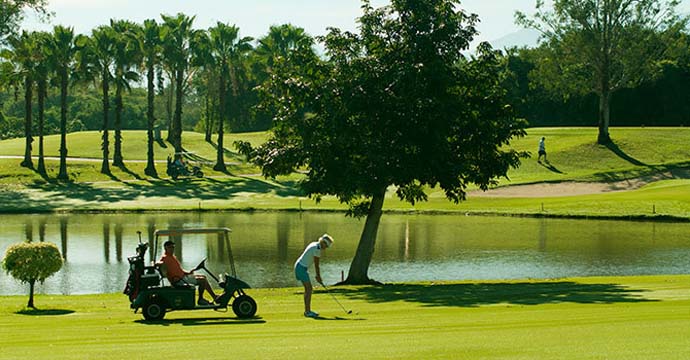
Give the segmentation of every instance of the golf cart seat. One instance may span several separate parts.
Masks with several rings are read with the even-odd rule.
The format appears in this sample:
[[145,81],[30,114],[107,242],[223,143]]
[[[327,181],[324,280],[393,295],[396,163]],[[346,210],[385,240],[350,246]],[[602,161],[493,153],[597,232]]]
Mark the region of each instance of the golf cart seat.
[[157,269],[160,275],[162,285],[166,282],[172,287],[181,289],[190,288],[195,288],[195,285],[183,283],[181,285],[180,282],[176,283],[173,283],[168,279],[167,274],[167,266],[164,264],[159,264],[161,265],[157,265]]

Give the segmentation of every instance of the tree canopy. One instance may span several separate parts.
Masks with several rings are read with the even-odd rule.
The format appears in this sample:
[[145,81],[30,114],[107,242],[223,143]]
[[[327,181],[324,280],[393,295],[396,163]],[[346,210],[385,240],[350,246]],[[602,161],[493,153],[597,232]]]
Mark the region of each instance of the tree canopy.
[[325,62],[305,52],[291,58],[301,66],[286,66],[278,60],[272,81],[265,88],[265,104],[275,110],[273,136],[263,145],[253,150],[248,144],[239,144],[241,149],[262,167],[264,175],[273,176],[290,173],[303,165],[309,170],[301,185],[311,196],[334,195],[351,206],[351,214],[368,216],[346,283],[366,283],[386,190],[393,185],[399,198],[413,203],[427,199],[425,189],[439,185],[450,200],[457,202],[464,199],[467,185],[473,183],[484,189],[506,174],[509,168],[518,166],[523,154],[510,149],[510,139],[524,135],[525,123],[514,119],[510,106],[506,105],[500,83],[502,71],[496,53],[486,43],[479,47],[476,57],[465,59],[462,54],[476,34],[477,17],[460,10],[455,0],[410,1],[394,0],[391,5],[375,9],[365,0],[358,34],[332,29],[322,38],[329,61]]
[[42,283],[61,268],[63,264],[63,259],[56,244],[41,242],[39,243],[20,243],[12,245],[6,250],[5,255],[2,262],[2,266],[9,275],[22,282],[30,284],[30,296],[27,306],[34,309],[34,286],[37,281]]
[[24,19],[24,9],[29,8],[35,10],[41,15],[46,17],[50,14],[46,10],[47,0],[0,0],[0,46],[5,41],[6,36],[15,33],[16,29],[19,29],[19,23]]
[[554,0],[552,9],[542,0],[536,2],[536,13],[531,17],[519,12],[515,14],[517,22],[527,27],[542,31],[543,46],[547,53],[539,59],[537,79],[548,86],[567,89],[567,93],[595,92],[599,98],[599,110],[598,115],[599,129],[598,142],[605,145],[611,141],[608,131],[610,119],[610,103],[612,94],[620,89],[636,85],[652,76],[656,62],[664,58],[667,49],[672,48],[674,43],[684,29],[687,21],[678,17],[675,10],[680,1],[674,0],[586,0],[582,1]]

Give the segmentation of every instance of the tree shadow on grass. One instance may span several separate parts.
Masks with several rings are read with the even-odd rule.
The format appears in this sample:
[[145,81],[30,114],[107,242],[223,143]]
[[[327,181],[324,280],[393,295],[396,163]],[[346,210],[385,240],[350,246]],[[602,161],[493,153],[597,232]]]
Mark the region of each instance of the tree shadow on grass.
[[39,316],[53,316],[66,315],[71,314],[75,312],[74,310],[62,309],[32,309],[28,308],[16,312],[16,314],[22,315]]
[[249,319],[242,319],[227,317],[213,317],[191,318],[166,319],[154,321],[148,321],[140,319],[135,321],[137,323],[148,325],[168,326],[178,324],[185,326],[214,325],[232,325],[255,324],[263,324],[267,322],[260,317],[257,316]]
[[172,199],[197,199],[201,201],[223,199],[231,200],[237,197],[245,197],[246,193],[263,194],[273,194],[279,197],[294,196],[304,196],[294,181],[280,182],[271,182],[252,177],[236,177],[222,180],[214,179],[187,179],[183,181],[163,180],[150,180],[145,183],[125,183],[119,188],[109,188],[90,183],[52,183],[42,184],[36,183],[27,185],[28,188],[48,192],[45,196],[34,198],[21,191],[0,191],[0,201],[3,205],[1,212],[26,211],[39,212],[74,206],[73,200],[78,200],[93,204],[98,203],[116,203],[122,201],[135,201],[148,197],[166,197]]
[[646,164],[638,160],[631,156],[626,153],[621,149],[619,147],[614,141],[611,141],[605,145],[606,147],[616,155],[622,159],[636,166],[647,166]]
[[374,303],[381,303],[397,301],[402,301],[419,303],[425,306],[442,306],[473,307],[496,304],[533,305],[566,303],[589,304],[605,304],[647,302],[656,301],[642,297],[645,290],[628,288],[617,284],[584,284],[566,281],[529,283],[526,282],[506,283],[433,284],[395,284],[348,289],[331,288],[331,292],[337,292],[345,296]]

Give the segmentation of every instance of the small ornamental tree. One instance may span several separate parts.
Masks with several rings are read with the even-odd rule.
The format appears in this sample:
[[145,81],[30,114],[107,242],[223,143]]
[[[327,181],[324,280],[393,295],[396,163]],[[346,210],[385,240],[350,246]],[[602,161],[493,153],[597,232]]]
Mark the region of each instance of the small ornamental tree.
[[58,248],[54,243],[41,243],[20,243],[12,245],[6,250],[2,265],[6,272],[14,278],[22,282],[29,284],[30,288],[29,300],[27,306],[34,309],[34,288],[36,281],[43,283],[48,277],[59,271],[63,264],[63,260]]

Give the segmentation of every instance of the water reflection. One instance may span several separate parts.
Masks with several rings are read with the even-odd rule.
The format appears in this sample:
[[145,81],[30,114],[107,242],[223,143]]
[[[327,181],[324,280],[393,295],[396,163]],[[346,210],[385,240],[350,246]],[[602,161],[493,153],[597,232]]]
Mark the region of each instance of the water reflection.
[[[575,276],[686,273],[690,270],[690,243],[686,239],[690,224],[512,218],[508,217],[470,217],[454,215],[387,215],[382,218],[370,274],[374,278],[383,282],[427,280],[545,278]],[[0,228],[0,254],[12,243],[23,241],[49,241],[58,244],[65,259],[64,268],[36,290],[45,293],[92,293],[121,291],[128,272],[127,257],[133,255],[139,239],[150,244],[149,262],[162,254],[161,243],[154,252],[154,233],[156,229],[187,227],[231,227],[232,256],[224,242],[215,235],[175,235],[176,254],[185,268],[190,269],[205,257],[209,268],[215,272],[230,271],[229,258],[234,258],[238,276],[254,287],[274,287],[297,286],[291,271],[293,262],[307,244],[326,232],[336,237],[336,246],[327,252],[322,263],[324,280],[330,283],[338,281],[347,272],[364,222],[336,214],[284,213],[215,213],[204,214],[166,213],[154,214],[18,215],[4,216]],[[24,287],[3,273],[0,277],[0,294],[24,294]]]

